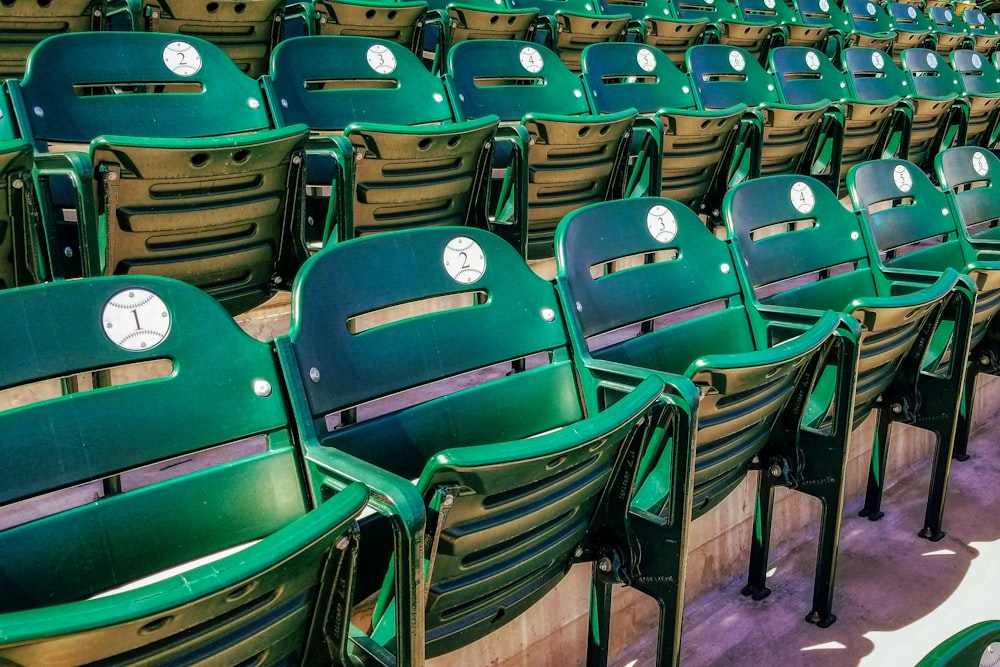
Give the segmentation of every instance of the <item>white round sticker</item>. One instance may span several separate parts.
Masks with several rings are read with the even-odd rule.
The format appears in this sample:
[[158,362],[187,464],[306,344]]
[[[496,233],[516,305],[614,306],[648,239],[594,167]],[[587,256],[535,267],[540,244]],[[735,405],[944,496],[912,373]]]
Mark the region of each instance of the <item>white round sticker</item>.
[[790,193],[790,199],[792,204],[796,210],[803,214],[811,212],[815,205],[815,198],[813,193],[809,186],[804,182],[798,181],[792,185]]
[[451,277],[459,283],[470,284],[478,280],[486,271],[486,261],[484,253],[479,245],[473,240],[467,237],[459,236],[450,240],[443,251],[443,263],[446,270]]
[[543,61],[540,53],[532,47],[524,47],[521,51],[519,57],[521,63],[525,70],[531,73],[537,73],[543,68]]
[[828,12],[830,8],[830,6],[828,0],[820,0],[819,5],[821,11],[824,12]]
[[769,9],[774,9],[776,5],[775,0],[764,0],[764,5]]
[[904,193],[908,192],[912,186],[912,177],[904,165],[898,165],[894,168],[893,175],[893,179],[895,184],[900,191]]
[[936,68],[938,63],[936,55],[932,52],[928,52],[926,58],[927,65],[932,68]]
[[742,55],[738,51],[732,50],[729,55],[729,62],[733,69],[738,72],[742,71],[745,67],[745,61]]
[[953,15],[950,9],[946,9],[944,13],[945,17],[947,21],[951,21],[953,19]]
[[673,240],[676,236],[678,227],[676,219],[672,212],[666,207],[661,205],[656,205],[651,208],[647,215],[647,227],[653,238],[662,243],[667,243]]
[[972,157],[972,161],[973,167],[978,174],[982,176],[986,175],[988,171],[988,164],[983,152],[976,151]]
[[202,68],[202,60],[200,54],[191,44],[181,41],[174,41],[165,46],[162,53],[163,62],[170,71],[179,76],[193,76]]
[[135,288],[121,291],[112,296],[104,306],[102,312],[102,329],[110,341],[125,350],[138,351],[151,349],[163,341],[169,333],[171,324],[170,314],[163,300],[157,295],[145,289]]
[[869,2],[866,6],[866,10],[869,15],[870,16],[874,16],[876,13],[876,8],[874,4],[875,3]]
[[380,44],[374,44],[367,50],[366,57],[369,66],[376,72],[384,75],[393,72],[397,66],[397,62],[395,57],[387,46]]
[[978,53],[973,53],[971,60],[972,63],[975,68],[981,68],[982,64],[982,59]]
[[874,67],[879,70],[882,70],[884,66],[884,58],[881,52],[876,51],[872,53],[871,61]]
[[636,55],[637,63],[644,71],[649,72],[653,71],[656,66],[656,62],[654,54],[648,48],[642,48],[637,51]]
[[907,7],[907,12],[908,16],[912,19],[916,19],[917,13],[916,8],[911,5]]
[[810,51],[806,53],[805,58],[806,65],[812,70],[818,70],[820,67],[820,62],[819,58],[815,52]]

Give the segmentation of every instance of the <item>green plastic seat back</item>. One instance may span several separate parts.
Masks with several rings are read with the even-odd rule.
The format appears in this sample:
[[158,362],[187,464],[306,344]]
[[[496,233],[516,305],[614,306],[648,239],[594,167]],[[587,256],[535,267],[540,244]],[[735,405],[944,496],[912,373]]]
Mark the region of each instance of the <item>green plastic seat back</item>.
[[843,73],[820,51],[813,48],[794,46],[785,46],[770,50],[768,60],[768,70],[773,73],[777,86],[778,99],[785,104],[813,104],[822,100],[836,101],[844,99],[847,95],[847,85]]
[[973,40],[975,50],[985,55],[992,54],[1000,42],[1000,27],[983,12],[979,7],[967,9],[962,12],[962,18],[968,26],[968,30]]
[[924,46],[926,41],[934,32],[935,26],[928,16],[916,5],[903,2],[890,2],[888,6],[897,34],[893,47],[893,54],[896,58],[904,49],[908,48]]
[[40,227],[35,206],[32,200],[33,188],[31,175],[33,163],[32,149],[26,142],[17,140],[0,142],[0,289],[31,284],[46,276],[40,270],[44,264],[38,238]]
[[950,63],[958,75],[959,83],[970,105],[969,125],[966,144],[971,145],[988,145],[991,141],[996,129],[1000,112],[1000,73],[990,60],[978,52],[967,49],[956,49],[949,54]]
[[217,45],[249,76],[255,78],[266,72],[270,50],[280,40],[285,4],[284,0],[258,0],[250,2],[243,0],[218,0],[208,3],[198,0],[142,0],[140,23],[142,30],[199,37]]
[[268,94],[273,93],[272,105],[283,124],[304,123],[317,133],[340,133],[352,122],[404,125],[429,125],[453,121],[454,117],[441,79],[431,74],[418,58],[402,46],[386,40],[366,37],[311,36],[288,39],[278,44],[271,57]]
[[[0,292],[0,311],[11,315],[1,339],[10,356],[0,373],[0,390],[108,368],[115,383],[3,409],[0,420],[8,441],[0,495],[0,544],[6,557],[2,570],[0,659],[17,664],[122,664],[138,660],[192,662],[210,651],[237,660],[271,664],[332,659],[304,651],[309,634],[324,652],[322,629],[331,600],[325,563],[365,502],[368,493],[359,485],[315,511],[304,487],[301,458],[293,445],[280,377],[270,345],[251,339],[213,299],[183,283],[151,276],[70,280]],[[156,572],[258,540],[242,552],[138,588],[87,599]]]
[[317,34],[335,36],[359,36],[383,39],[398,43],[414,51],[420,44],[421,33],[428,5],[424,0],[313,0],[313,5],[318,15],[318,24]]
[[270,299],[277,287],[290,283],[296,269],[296,251],[288,247],[301,220],[304,192],[305,151],[309,131],[301,124],[282,129],[203,139],[165,139],[148,141],[141,138],[104,135],[90,143],[90,160],[94,167],[94,186],[102,223],[82,227],[85,275],[137,274],[163,275],[185,280],[214,295],[232,314],[242,313]]
[[952,199],[970,238],[974,239],[995,240],[1000,239],[1000,217],[997,213],[1000,208],[1000,182],[996,179],[1000,171],[1000,160],[990,151],[971,146],[951,148],[938,154],[935,160],[935,170],[941,187]]
[[[284,123],[307,123],[315,134],[344,133],[354,145],[354,195],[351,214],[338,233],[342,240],[365,233],[432,224],[442,225],[485,224],[484,194],[489,173],[489,158],[497,123],[495,118],[455,124],[442,80],[429,73],[417,57],[396,43],[372,38],[312,36],[293,39],[280,43],[273,56],[268,92]],[[307,176],[311,187],[328,186],[332,178],[316,165]],[[328,196],[310,197],[310,216],[325,215]]]
[[772,78],[748,52],[742,49],[719,44],[703,44],[691,48],[687,54],[686,65],[692,81],[699,107],[707,109],[719,109],[741,104],[752,106],[779,102]]
[[[759,343],[745,305],[727,244],[713,235],[690,209],[670,199],[644,198],[597,204],[570,214],[560,226],[557,238],[558,284],[563,301],[574,304],[572,326],[586,339],[594,357],[647,369],[685,375],[701,388],[693,505],[694,516],[701,515],[724,498],[746,476],[748,464],[768,442],[776,419],[786,404],[809,361],[837,325],[838,318],[831,313],[816,329],[802,335],[794,344],[771,350]],[[635,335],[643,322],[656,324]],[[616,262],[628,262],[617,270],[607,270]],[[627,326],[630,335],[613,335]]]
[[904,71],[884,52],[877,49],[862,47],[852,47],[844,50],[842,57],[842,65],[850,93],[850,97],[865,101],[889,101],[896,102],[910,94],[911,88]]
[[912,130],[907,158],[916,164],[923,165],[932,161],[934,155],[947,138],[947,134],[954,121],[953,107],[963,94],[958,75],[947,62],[946,57],[930,49],[912,48],[902,54],[902,64],[909,80],[914,108]]
[[0,78],[19,77],[24,71],[27,58],[33,47],[47,36],[57,34],[89,31],[99,29],[101,23],[100,14],[102,3],[96,0],[64,0],[60,2],[11,2],[0,6]]
[[698,206],[712,187],[717,174],[727,169],[733,160],[734,140],[745,105],[739,105],[725,110],[697,111],[689,77],[677,68],[666,54],[643,45],[626,43],[609,43],[590,46],[583,54],[583,82],[594,108],[601,113],[615,112],[635,107],[643,115],[657,116],[663,125],[662,141],[663,149],[661,192],[663,196],[681,201],[690,206]]
[[675,0],[675,5],[678,17],[686,20],[704,19],[717,26],[724,21],[740,21],[739,13],[735,3],[725,0],[719,2],[702,0]]
[[507,0],[512,7],[522,9],[536,8],[541,18],[548,17],[548,22],[552,26],[551,39],[552,48],[572,71],[580,72],[580,54],[590,44],[623,40],[630,21],[630,15],[622,12],[604,13],[592,0]]
[[820,26],[828,26],[832,32],[837,32],[843,34],[849,33],[853,28],[849,18],[840,4],[831,0],[794,0],[794,5],[803,23],[807,25]]
[[937,43],[936,47],[939,52],[946,53],[972,41],[969,35],[969,27],[951,6],[938,6],[929,6],[926,10],[928,15],[935,25],[935,34],[937,38]]
[[446,78],[455,106],[465,119],[481,118],[488,115],[495,115],[505,122],[519,122],[527,113],[574,115],[589,113],[589,106],[583,92],[580,79],[564,66],[556,54],[540,45],[515,41],[487,40],[472,40],[455,45],[449,53]]
[[476,119],[492,113],[504,121],[520,122],[531,140],[527,150],[527,256],[532,259],[551,257],[554,229],[564,215],[577,208],[615,196],[616,187],[622,179],[636,112],[632,110],[596,115],[591,114],[582,83],[552,52],[541,46],[512,41],[472,40],[455,45],[450,52],[447,79],[452,97],[464,117]]
[[950,267],[960,272],[974,274],[978,289],[972,333],[972,346],[976,344],[985,336],[986,325],[1000,308],[1000,263],[980,263],[967,246],[961,221],[944,193],[933,184],[924,172],[908,161],[887,159],[868,162],[859,166],[849,175],[848,186],[853,204],[865,222],[865,231],[871,234],[871,244],[877,251],[881,262],[890,267],[939,272]]
[[533,32],[538,16],[538,9],[528,8],[521,10],[510,8],[506,2],[496,2],[492,0],[463,0],[459,3],[448,0],[430,0],[427,7],[447,16],[447,25],[444,38],[442,58],[453,44],[470,39],[508,39],[527,40]]
[[631,17],[635,29],[642,34],[642,41],[649,46],[658,49],[667,55],[676,66],[683,67],[686,49],[704,40],[706,30],[709,26],[707,18],[687,19],[681,18],[673,0],[598,0],[598,5],[603,14],[618,14],[623,13]]
[[852,43],[862,46],[869,46],[889,51],[895,38],[895,34],[893,21],[885,6],[873,0],[845,0],[843,7],[851,21],[855,32],[851,39]]
[[[479,229],[429,228],[368,236],[329,247],[306,263],[295,285],[290,336],[297,373],[301,375],[316,438],[323,445],[344,451],[416,482],[419,490],[434,511],[440,545],[429,550],[437,556],[428,563],[427,654],[433,656],[459,647],[506,623],[547,592],[564,575],[583,536],[622,439],[664,388],[662,383],[645,384],[609,409],[586,418],[553,285],[535,275],[504,239]],[[397,311],[362,328],[358,320],[389,306]],[[357,406],[357,423],[335,420],[338,414]],[[463,378],[460,388],[438,389],[441,380]],[[510,373],[510,361],[526,357],[526,370]],[[453,496],[447,515],[436,512],[447,495]],[[400,392],[421,391],[410,401]],[[411,312],[399,312],[401,305],[414,306]],[[394,396],[389,405],[376,402]]]
[[44,41],[33,51],[23,80],[17,88],[28,116],[20,121],[28,125],[38,143],[53,142],[86,144],[101,134],[156,138],[199,137],[266,129],[272,126],[257,82],[241,74],[221,49],[198,38],[155,33],[102,32],[59,35]]
[[851,314],[862,323],[854,418],[855,426],[873,409],[875,399],[889,386],[927,319],[934,316],[954,284],[957,273],[944,276],[932,286],[911,294],[890,296],[888,285],[869,258],[860,221],[854,213],[844,208],[832,192],[811,177],[780,175],[751,180],[728,191],[723,204],[723,216],[738,264],[756,296],[763,303],[796,308],[828,309]]
[[918,95],[928,97],[936,97],[940,98],[960,96],[963,92],[958,76],[945,57],[930,49],[915,48],[906,50],[902,55],[901,62],[904,70],[907,74],[912,90]]

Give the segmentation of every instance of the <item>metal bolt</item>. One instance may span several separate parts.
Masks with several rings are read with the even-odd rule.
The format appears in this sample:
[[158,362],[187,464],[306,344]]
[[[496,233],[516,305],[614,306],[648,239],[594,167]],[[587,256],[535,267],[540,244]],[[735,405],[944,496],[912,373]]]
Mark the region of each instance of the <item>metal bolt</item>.
[[545,321],[550,322],[555,320],[555,311],[549,308],[544,308],[541,312],[542,317]]
[[259,101],[255,99],[252,98],[247,100],[248,106],[252,109],[257,109],[261,106]]
[[777,464],[773,464],[769,469],[769,473],[772,477],[777,478],[781,477],[783,472],[782,467]]
[[612,569],[612,564],[610,559],[606,557],[602,557],[598,562],[598,569],[602,572],[609,573]]
[[24,186],[24,181],[21,179],[15,179],[12,183],[13,188],[18,189],[22,189]]
[[584,552],[582,546],[577,545],[579,546],[576,546],[573,553],[575,558],[581,558]]
[[106,175],[107,180],[112,181],[116,180],[117,178],[117,173],[113,172],[108,172]]
[[259,379],[254,381],[254,391],[256,395],[262,397],[266,397],[270,395],[272,390],[271,384],[265,380]]
[[302,156],[300,155],[294,155],[291,160],[292,163],[297,165],[301,163],[302,161]]
[[980,356],[979,361],[980,365],[985,366],[989,366],[990,362],[990,359],[988,355],[984,354]]
[[69,258],[73,257],[74,252],[72,248],[68,246],[66,247],[65,247],[63,252],[65,257]]
[[349,537],[344,535],[339,538],[335,544],[335,547],[339,550],[343,551],[349,546],[351,541]]
[[446,494],[442,499],[441,503],[441,507],[445,509],[449,508],[453,505],[454,501],[454,496],[450,494]]
[[318,382],[320,379],[320,373],[318,369],[312,366],[309,371],[309,375],[310,379],[314,382]]
[[892,404],[890,408],[893,413],[897,415],[902,414],[903,410],[903,406],[897,402]]

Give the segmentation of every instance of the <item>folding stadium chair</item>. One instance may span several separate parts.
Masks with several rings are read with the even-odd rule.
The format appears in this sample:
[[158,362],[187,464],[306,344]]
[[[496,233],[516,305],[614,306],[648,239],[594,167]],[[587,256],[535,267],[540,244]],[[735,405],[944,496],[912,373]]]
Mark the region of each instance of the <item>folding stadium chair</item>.
[[[750,22],[772,23],[777,25],[777,30],[773,35],[770,48],[783,45],[806,46],[820,49],[825,46],[831,27],[826,25],[805,25],[791,4],[774,0],[742,0],[737,5],[743,20]],[[766,61],[766,57],[759,60],[763,65]]]
[[103,0],[62,0],[57,2],[9,2],[0,4],[0,80],[23,75],[28,55],[34,46],[49,35],[97,30],[102,26]]
[[963,667],[969,665],[989,665],[995,663],[1000,650],[1000,621],[991,620],[978,623],[963,630],[950,637],[937,646],[918,663],[915,667]]
[[[823,143],[825,136],[838,131],[838,126],[822,121],[830,106],[829,99],[810,104],[789,105],[780,102],[773,78],[743,50],[721,45],[700,45],[690,49],[687,55],[687,65],[699,107],[707,109],[720,109],[743,103],[753,110],[746,117],[757,126],[761,142],[761,174],[790,173],[809,173],[816,160],[818,147]],[[825,168],[828,174],[824,177],[830,188],[836,190],[840,171],[838,151],[833,151]],[[744,147],[737,147],[738,156]]]
[[[590,364],[609,377],[639,378],[665,371],[689,377],[702,392],[698,410],[692,519],[703,516],[735,488],[752,469],[759,473],[748,586],[742,592],[759,600],[771,593],[765,582],[775,486],[794,488],[821,500],[822,513],[812,610],[806,619],[825,627],[832,623],[833,583],[843,499],[843,487],[857,356],[857,325],[831,312],[796,331],[796,338],[776,344],[766,321],[742,298],[730,251],[690,210],[669,199],[646,198],[596,204],[568,215],[557,230],[558,287],[574,345],[597,358]],[[799,428],[803,410],[823,374],[827,374],[817,402],[836,404],[836,424],[823,432]],[[683,600],[675,601],[678,616]]]
[[625,13],[606,14],[590,0],[508,0],[513,8],[524,9],[536,8],[539,12],[535,40],[557,53],[567,67],[574,72],[580,72],[580,54],[590,44],[611,41],[622,41],[625,37],[629,26],[630,16]]
[[872,0],[844,0],[843,7],[852,24],[852,30],[846,46],[857,46],[874,48],[887,52],[891,52],[896,36],[892,19],[885,6]]
[[374,38],[317,36],[287,39],[276,48],[271,61],[271,74],[261,79],[273,114],[279,125],[307,124],[312,132],[307,171],[307,237],[301,240],[314,250],[331,241],[344,240],[367,233],[429,225],[474,225],[485,227],[490,164],[497,121],[495,117],[456,124],[442,80],[428,72],[417,57],[398,44]]
[[252,339],[208,296],[184,283],[159,277],[121,276],[67,281],[0,291],[0,311],[6,321],[0,340],[5,353],[0,372],[0,390],[102,368],[154,364],[143,377],[131,372],[117,385],[32,402],[0,411],[5,463],[0,476],[0,542],[4,555],[0,571],[0,662],[13,665],[150,664],[193,664],[209,657],[218,664],[349,664],[348,624],[358,540],[355,521],[369,494],[361,483],[340,490],[304,484],[303,475],[318,479],[327,474],[321,451],[306,459],[294,444],[281,381],[271,346]]
[[[934,160],[937,178],[959,218],[959,241],[964,255],[984,264],[991,264],[1000,261],[1000,253],[996,251],[998,238],[996,209],[999,199],[994,175],[1000,170],[1000,161],[989,151],[973,147],[956,147],[943,152]],[[973,350],[966,380],[965,398],[959,424],[968,431],[975,397],[976,380],[979,373],[1000,374],[1000,341],[995,331],[995,325],[990,325],[983,336],[982,328],[973,331]],[[977,311],[985,310],[993,305],[985,287],[981,283]],[[965,452],[956,449],[956,457],[965,459]]]
[[[938,273],[949,267],[969,276],[977,287],[976,309],[972,324],[970,364],[966,374],[964,397],[956,431],[954,451],[955,458],[966,459],[971,425],[971,409],[974,404],[976,378],[980,370],[989,370],[989,364],[980,363],[981,358],[990,359],[992,321],[1000,307],[1000,255],[988,252],[982,253],[970,242],[958,214],[949,204],[948,197],[911,163],[898,160],[880,160],[859,165],[848,178],[853,208],[865,222],[870,244],[878,253],[878,259],[886,273],[899,269]],[[1000,161],[988,162],[984,151],[974,150],[960,155],[967,163],[966,170],[974,170],[973,163],[1000,168]],[[928,212],[941,212],[934,216]]]
[[359,36],[383,39],[398,43],[415,53],[420,53],[422,46],[422,33],[425,23],[428,6],[426,0],[307,0],[289,8],[289,24],[305,22],[304,28],[290,30],[292,36],[318,35],[331,36]]
[[762,21],[759,17],[751,21],[743,18],[735,2],[728,0],[674,0],[679,17],[692,20],[704,18],[708,20],[711,26],[710,31],[711,39],[704,42],[716,42],[741,48],[752,54],[754,58],[762,62],[772,42],[772,34],[778,26],[774,21]]
[[914,48],[903,53],[901,62],[910,84],[913,119],[909,148],[907,158],[916,164],[929,168],[934,155],[939,151],[953,145],[964,145],[966,141],[970,110],[957,74],[945,59],[934,50]]
[[33,157],[31,145],[21,140],[0,141],[0,289],[31,284],[47,278],[40,240],[40,228],[32,178]]
[[449,0],[430,0],[428,4],[428,15],[424,30],[424,58],[432,61],[431,71],[443,72],[448,52],[453,45],[468,39],[506,39],[533,41],[538,17],[538,8],[513,9],[503,0],[463,0],[456,2]]
[[599,113],[614,113],[636,108],[641,115],[636,122],[637,129],[650,125],[660,151],[660,195],[679,201],[718,220],[722,196],[728,184],[758,175],[754,170],[759,169],[759,149],[755,159],[747,159],[746,173],[739,173],[740,165],[734,164],[736,147],[740,142],[740,134],[747,131],[747,125],[740,121],[748,106],[741,103],[727,109],[713,110],[697,110],[689,78],[674,66],[670,59],[661,52],[641,44],[610,43],[593,45],[584,52],[582,61],[584,86],[594,110]]
[[598,6],[603,14],[624,13],[631,17],[626,41],[642,42],[665,53],[677,67],[684,67],[684,56],[687,49],[710,37],[706,30],[710,27],[707,17],[680,19],[679,12],[672,0],[598,0]]
[[832,0],[792,0],[793,7],[800,18],[803,25],[818,27],[827,27],[828,35],[824,51],[831,59],[835,63],[839,62],[840,55],[853,31],[853,26],[850,19],[843,8],[836,2]]
[[491,215],[491,228],[505,236],[530,259],[552,257],[554,228],[566,213],[585,205],[632,193],[631,174],[649,174],[648,161],[641,155],[636,167],[630,169],[629,154],[635,110],[592,115],[580,81],[551,51],[539,45],[511,41],[473,40],[457,44],[449,54],[446,84],[460,120],[472,120],[494,115],[502,120],[497,145],[501,165],[509,164],[502,185],[496,188],[496,207]]
[[[723,213],[743,287],[758,309],[772,319],[790,318],[797,321],[827,308],[850,314],[862,325],[853,424],[857,427],[872,411],[878,413],[868,490],[862,515],[874,520],[881,518],[881,501],[891,423],[896,420],[929,431],[937,437],[925,518],[920,536],[935,541],[943,538],[942,524],[945,496],[961,400],[975,296],[972,281],[950,268],[921,280],[909,274],[901,279],[885,274],[867,251],[860,220],[813,178],[783,175],[746,181],[726,194]],[[806,415],[806,425],[820,424],[830,419],[820,411]],[[950,331],[947,347],[934,335]]]
[[959,76],[959,82],[969,106],[969,118],[966,144],[983,146],[989,148],[996,144],[998,125],[1000,121],[1000,72],[988,58],[974,51],[959,48],[948,55],[952,66]]
[[962,12],[962,18],[967,23],[970,35],[974,41],[974,50],[987,57],[992,55],[1000,45],[1000,27],[980,9],[976,7]]
[[902,52],[909,48],[934,48],[934,35],[935,25],[927,15],[916,5],[903,2],[890,2],[889,9],[894,25],[896,34],[892,47],[891,55],[894,61],[899,65]]
[[202,0],[106,0],[106,11],[109,21],[116,16],[128,15],[132,30],[171,33],[187,37],[199,37],[220,47],[245,73],[254,78],[266,72],[270,51],[281,38],[286,4],[284,0],[215,0],[207,3]]
[[[368,480],[375,508],[392,517],[391,500],[417,511],[412,502],[427,504],[427,531],[396,537],[396,549],[423,559],[404,568],[427,598],[426,615],[413,618],[417,638],[425,637],[427,657],[439,656],[494,631],[523,612],[555,586],[573,563],[595,561],[595,573],[621,569],[633,572],[660,604],[660,632],[665,652],[676,659],[680,621],[664,603],[682,592],[686,553],[680,546],[689,506],[695,388],[682,378],[652,377],[634,389],[596,379],[570,350],[553,285],[535,275],[507,243],[485,230],[437,227],[374,235],[331,246],[307,261],[294,286],[291,334],[276,341],[279,357],[290,384],[291,401],[306,448],[338,461],[343,478]],[[373,613],[374,638],[388,646],[400,639],[384,616],[401,605],[399,582],[385,581]],[[659,506],[641,511],[629,508],[636,474],[669,478],[660,488]],[[633,561],[651,550],[658,554],[640,573]],[[593,622],[606,624],[611,607],[595,608]],[[514,359],[525,359],[521,372],[509,372]],[[359,573],[359,593],[364,593],[365,578]]]
[[883,149],[883,155],[900,157],[905,159],[908,155],[913,125],[913,103],[908,100],[913,90],[904,71],[884,52],[875,49],[860,47],[852,47],[842,51],[841,66],[844,73],[849,97],[867,103],[882,105],[894,103],[896,107],[887,145]]
[[946,54],[958,48],[971,48],[975,41],[970,35],[968,24],[949,6],[929,6],[926,10],[928,15],[935,24],[936,50],[940,53]]
[[[49,264],[55,278],[109,274],[154,274],[180,278],[205,289],[237,314],[266,301],[279,286],[289,285],[299,260],[290,231],[302,224],[304,156],[308,129],[304,126],[273,129],[258,83],[240,73],[221,49],[202,40],[158,33],[103,32],[55,36],[34,50],[24,80],[6,82],[22,135],[33,141]],[[71,191],[64,202],[61,194],[67,183]]]
[[826,114],[842,126],[842,140],[838,146],[837,134],[833,134],[817,151],[818,162],[829,161],[830,157],[840,154],[840,166],[836,193],[843,191],[849,169],[860,162],[881,156],[888,148],[897,123],[910,121],[899,113],[899,98],[876,101],[866,101],[851,97],[843,72],[837,68],[819,51],[802,47],[781,47],[772,51],[769,58],[769,67],[777,83],[778,99],[785,104],[816,104],[824,100],[835,100]]

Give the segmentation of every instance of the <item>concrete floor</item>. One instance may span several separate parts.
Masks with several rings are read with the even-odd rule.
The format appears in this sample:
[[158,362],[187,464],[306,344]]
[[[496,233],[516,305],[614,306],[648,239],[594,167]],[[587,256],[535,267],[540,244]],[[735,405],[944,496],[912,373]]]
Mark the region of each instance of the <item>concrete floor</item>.
[[[741,579],[686,605],[680,664],[686,667],[701,667],[729,665],[885,666],[913,665],[947,636],[980,620],[1000,618],[1000,414],[995,414],[985,428],[979,430],[970,447],[971,459],[953,464],[945,516],[946,537],[935,544],[917,537],[925,505],[929,472],[927,460],[908,470],[891,471],[896,482],[886,494],[885,517],[878,523],[857,516],[861,499],[849,503],[844,517],[837,573],[835,607],[838,621],[825,630],[803,621],[810,597],[815,544],[809,541],[772,560],[772,595],[759,603],[740,595]],[[615,664],[626,667],[655,664],[651,632],[646,632],[643,641],[617,651]]]

